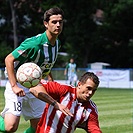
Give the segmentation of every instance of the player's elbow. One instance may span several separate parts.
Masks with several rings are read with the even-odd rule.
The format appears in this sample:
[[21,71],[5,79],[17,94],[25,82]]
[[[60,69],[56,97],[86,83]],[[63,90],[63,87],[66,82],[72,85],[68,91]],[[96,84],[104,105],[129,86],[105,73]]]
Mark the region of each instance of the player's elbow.
[[6,67],[9,63],[13,63],[15,59],[14,58],[12,54],[10,52],[10,54],[6,56],[5,61]]
[[35,87],[29,89],[29,91],[30,93],[34,95],[34,96],[38,98],[38,92],[33,88]]

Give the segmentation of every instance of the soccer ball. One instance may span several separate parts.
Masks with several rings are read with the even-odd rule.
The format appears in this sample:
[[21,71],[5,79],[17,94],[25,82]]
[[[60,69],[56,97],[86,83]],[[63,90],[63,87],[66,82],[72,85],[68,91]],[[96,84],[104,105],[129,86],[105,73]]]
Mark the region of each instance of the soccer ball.
[[41,69],[37,64],[30,62],[26,63],[25,63],[20,66],[17,71],[16,76],[18,82],[23,86],[27,88],[30,88],[38,85],[42,77],[42,73]]

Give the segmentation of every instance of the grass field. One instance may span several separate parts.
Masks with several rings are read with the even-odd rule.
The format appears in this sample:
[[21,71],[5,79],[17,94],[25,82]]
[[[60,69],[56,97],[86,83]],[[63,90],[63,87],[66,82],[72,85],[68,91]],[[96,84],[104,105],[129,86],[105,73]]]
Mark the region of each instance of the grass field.
[[[92,99],[94,100],[98,107],[99,113],[100,128],[101,127],[103,133],[133,133],[133,126],[132,117],[133,108],[132,110],[133,104],[133,90],[131,89],[115,89],[103,88],[99,88],[97,92],[95,94]],[[18,131],[15,133],[23,133],[24,129],[25,129],[28,127],[29,123],[24,121],[23,117],[22,116],[20,123]],[[4,99],[3,95],[4,91],[4,88],[0,88],[0,111],[3,109],[4,105]],[[77,133],[85,133],[85,131],[80,129],[78,129],[74,132]]]

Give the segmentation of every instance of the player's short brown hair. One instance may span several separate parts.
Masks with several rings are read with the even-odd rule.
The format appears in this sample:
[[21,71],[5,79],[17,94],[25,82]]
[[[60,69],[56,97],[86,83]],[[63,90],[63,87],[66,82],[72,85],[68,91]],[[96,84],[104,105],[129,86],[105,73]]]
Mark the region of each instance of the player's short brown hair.
[[50,16],[54,15],[58,15],[58,14],[62,15],[62,20],[64,17],[64,13],[62,9],[58,7],[52,7],[54,8],[50,8],[48,11],[47,9],[45,13],[44,14],[44,21],[48,22],[50,17]]
[[100,82],[98,77],[92,72],[87,72],[83,74],[79,80],[81,83],[85,84],[88,79],[91,79],[95,84],[97,88]]

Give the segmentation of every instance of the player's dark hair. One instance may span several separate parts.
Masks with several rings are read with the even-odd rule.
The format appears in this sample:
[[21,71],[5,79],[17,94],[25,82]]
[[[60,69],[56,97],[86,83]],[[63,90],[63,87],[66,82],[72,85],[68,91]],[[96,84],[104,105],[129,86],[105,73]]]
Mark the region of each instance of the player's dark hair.
[[85,84],[88,79],[90,79],[96,84],[97,88],[100,82],[98,77],[92,72],[85,72],[87,73],[83,74],[79,80],[82,84]]
[[58,14],[62,15],[62,18],[64,18],[64,14],[63,10],[58,7],[55,7],[51,8],[44,13],[44,21],[48,22],[50,17],[50,16],[54,15],[58,15]]

